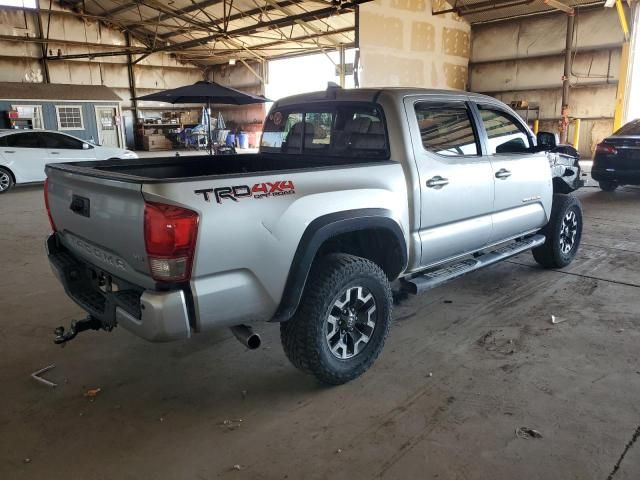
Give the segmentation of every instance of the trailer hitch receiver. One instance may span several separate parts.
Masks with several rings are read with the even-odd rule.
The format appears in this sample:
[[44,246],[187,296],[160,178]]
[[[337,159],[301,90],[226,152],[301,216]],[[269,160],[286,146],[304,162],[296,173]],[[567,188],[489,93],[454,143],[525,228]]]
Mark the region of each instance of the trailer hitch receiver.
[[99,329],[111,330],[111,328],[106,328],[100,320],[90,315],[88,315],[85,319],[74,321],[71,324],[68,330],[67,330],[62,326],[57,327],[54,332],[55,336],[54,343],[63,345],[77,336],[77,334],[86,330],[101,330]]

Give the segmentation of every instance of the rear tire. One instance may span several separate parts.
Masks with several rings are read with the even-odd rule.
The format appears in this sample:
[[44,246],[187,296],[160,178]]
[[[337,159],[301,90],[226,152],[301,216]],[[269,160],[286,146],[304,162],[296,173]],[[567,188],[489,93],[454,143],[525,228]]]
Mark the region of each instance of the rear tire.
[[619,185],[616,183],[612,181],[599,181],[599,185],[600,189],[606,192],[612,192],[616,190]]
[[360,376],[372,365],[382,350],[391,324],[392,297],[389,281],[380,267],[367,259],[345,254],[331,254],[319,259],[311,272],[299,307],[295,315],[280,326],[282,344],[286,355],[293,365],[306,373],[313,374],[321,382],[332,385],[343,384]]
[[0,168],[0,194],[6,193],[11,190],[12,190],[15,184],[13,177],[10,171],[4,168]]
[[578,199],[570,195],[556,194],[553,198],[551,217],[547,225],[539,232],[547,237],[544,244],[532,250],[533,256],[537,263],[546,268],[563,268],[572,262],[578,250],[582,233],[583,222],[581,205]]

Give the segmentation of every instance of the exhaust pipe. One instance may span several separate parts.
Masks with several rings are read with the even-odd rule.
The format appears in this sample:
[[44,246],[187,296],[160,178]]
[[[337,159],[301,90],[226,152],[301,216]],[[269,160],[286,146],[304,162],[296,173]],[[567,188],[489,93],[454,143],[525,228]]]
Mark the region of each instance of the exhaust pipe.
[[238,340],[241,343],[251,350],[254,350],[260,347],[261,343],[261,339],[259,335],[253,332],[252,328],[246,325],[239,325],[231,327],[231,331]]

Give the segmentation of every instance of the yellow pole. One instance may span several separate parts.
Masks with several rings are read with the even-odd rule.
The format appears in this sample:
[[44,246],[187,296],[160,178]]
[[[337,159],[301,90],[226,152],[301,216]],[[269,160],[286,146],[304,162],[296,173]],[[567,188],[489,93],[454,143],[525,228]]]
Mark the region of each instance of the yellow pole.
[[581,123],[581,119],[580,118],[574,120],[573,144],[574,148],[578,149],[580,131]]
[[624,9],[622,2],[622,0],[616,0],[616,7],[619,18],[620,23],[625,37],[625,41],[629,41],[629,28]]
[[629,41],[624,41],[622,48],[619,71],[614,114],[614,121],[613,130],[616,131],[623,125],[624,106],[628,74],[629,56]]
[[537,136],[539,129],[539,119],[535,119],[533,123],[533,131]]
[[618,79],[618,84],[617,88],[614,115],[614,123],[613,127],[614,131],[620,128],[623,124],[624,108],[627,83],[629,59],[629,28],[622,0],[616,0],[616,8],[619,18],[620,23],[624,36],[624,42],[622,48]]

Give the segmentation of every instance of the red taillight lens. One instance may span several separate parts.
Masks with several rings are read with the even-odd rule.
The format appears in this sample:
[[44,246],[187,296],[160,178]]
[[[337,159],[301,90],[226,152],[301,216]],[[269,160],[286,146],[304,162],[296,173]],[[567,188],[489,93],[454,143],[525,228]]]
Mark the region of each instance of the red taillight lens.
[[190,280],[193,257],[195,249],[199,217],[196,212],[180,207],[164,204],[147,202],[145,206],[144,221],[145,244],[152,276],[157,281],[185,281]]
[[612,154],[616,154],[617,152],[616,148],[612,145],[604,143],[599,143],[596,148],[596,153],[605,154],[607,155]]
[[46,179],[44,185],[44,200],[47,214],[50,224],[51,228],[53,232],[56,232],[56,227],[52,217],[49,202],[49,188],[48,179]]

